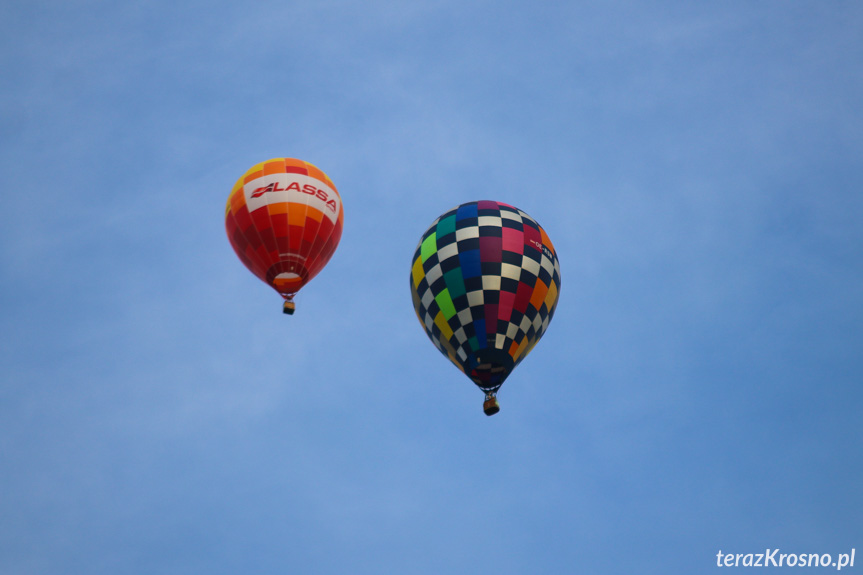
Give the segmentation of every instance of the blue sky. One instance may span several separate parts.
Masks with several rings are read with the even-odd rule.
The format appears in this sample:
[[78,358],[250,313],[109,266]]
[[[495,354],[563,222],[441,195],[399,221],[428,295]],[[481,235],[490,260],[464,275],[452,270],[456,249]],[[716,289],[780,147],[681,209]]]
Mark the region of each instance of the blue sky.
[[[0,574],[26,574],[705,573],[716,572],[716,552],[753,553],[777,547],[788,553],[862,553],[863,378],[863,8],[856,2],[355,2],[33,1],[0,5],[0,171],[4,209],[0,239]],[[433,348],[413,314],[408,283],[411,255],[424,229],[445,210],[479,198],[515,204],[543,224],[559,252],[562,271],[561,301],[548,333],[500,390],[501,414],[484,417],[480,392]],[[345,234],[329,266],[299,295],[296,316],[282,316],[278,296],[243,268],[224,235],[224,204],[233,182],[254,163],[279,156],[302,158],[327,171],[345,200]]]

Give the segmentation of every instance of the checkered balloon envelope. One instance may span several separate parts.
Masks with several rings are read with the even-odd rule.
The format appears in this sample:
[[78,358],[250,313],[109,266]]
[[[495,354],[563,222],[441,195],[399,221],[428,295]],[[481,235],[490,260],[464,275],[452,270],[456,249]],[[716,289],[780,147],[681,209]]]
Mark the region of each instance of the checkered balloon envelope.
[[546,331],[556,309],[560,288],[560,267],[554,247],[543,228],[529,215],[515,207],[495,201],[476,201],[463,204],[441,215],[424,233],[414,254],[410,279],[413,304],[419,320],[434,345],[484,392],[488,403],[512,371],[530,352]]

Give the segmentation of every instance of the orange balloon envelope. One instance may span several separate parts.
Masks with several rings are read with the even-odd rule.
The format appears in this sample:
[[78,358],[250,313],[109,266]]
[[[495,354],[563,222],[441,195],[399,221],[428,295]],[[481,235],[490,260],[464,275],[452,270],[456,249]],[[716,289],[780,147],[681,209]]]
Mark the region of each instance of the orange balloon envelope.
[[277,158],[252,166],[234,185],[227,202],[226,213],[226,229],[229,240],[238,257],[251,272],[278,292],[285,300],[284,313],[294,313],[293,296],[320,272],[330,259],[339,243],[343,225],[343,205],[335,186],[325,173],[310,163],[290,158]]

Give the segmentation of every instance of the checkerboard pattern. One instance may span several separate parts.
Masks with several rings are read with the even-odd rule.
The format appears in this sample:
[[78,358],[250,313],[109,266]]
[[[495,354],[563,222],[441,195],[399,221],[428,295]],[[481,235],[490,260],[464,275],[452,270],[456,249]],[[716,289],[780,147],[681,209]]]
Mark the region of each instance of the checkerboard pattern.
[[228,238],[236,254],[249,270],[287,299],[291,298],[327,264],[339,243],[343,224],[343,210],[340,196],[330,178],[322,171],[310,163],[290,158],[277,158],[252,166],[235,184],[227,200],[225,222]]
[[546,233],[536,221],[518,208],[494,201],[477,201],[461,205],[440,216],[424,234],[415,251],[410,278],[412,297],[417,317],[434,345],[485,392],[493,392],[499,388],[515,366],[526,357],[546,331],[556,309],[560,287],[560,269],[555,250]]

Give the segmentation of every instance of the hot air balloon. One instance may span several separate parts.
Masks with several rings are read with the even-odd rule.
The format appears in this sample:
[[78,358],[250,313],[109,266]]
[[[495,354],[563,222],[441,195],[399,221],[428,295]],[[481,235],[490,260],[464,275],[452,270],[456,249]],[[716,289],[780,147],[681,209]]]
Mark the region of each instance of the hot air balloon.
[[560,290],[560,268],[555,250],[545,231],[534,219],[516,207],[494,201],[476,201],[463,204],[441,215],[422,236],[414,254],[410,278],[412,298],[417,317],[434,345],[486,395],[483,406],[486,415],[493,415],[501,409],[495,395],[513,369],[527,356],[546,331],[555,312]]
[[335,186],[325,173],[310,163],[290,158],[276,158],[253,166],[235,183],[227,201],[225,222],[228,238],[235,252],[246,267],[255,275],[278,292],[284,298],[283,313],[293,314],[295,307],[293,299],[297,292],[317,275],[329,261],[339,243],[343,225],[343,205]]

